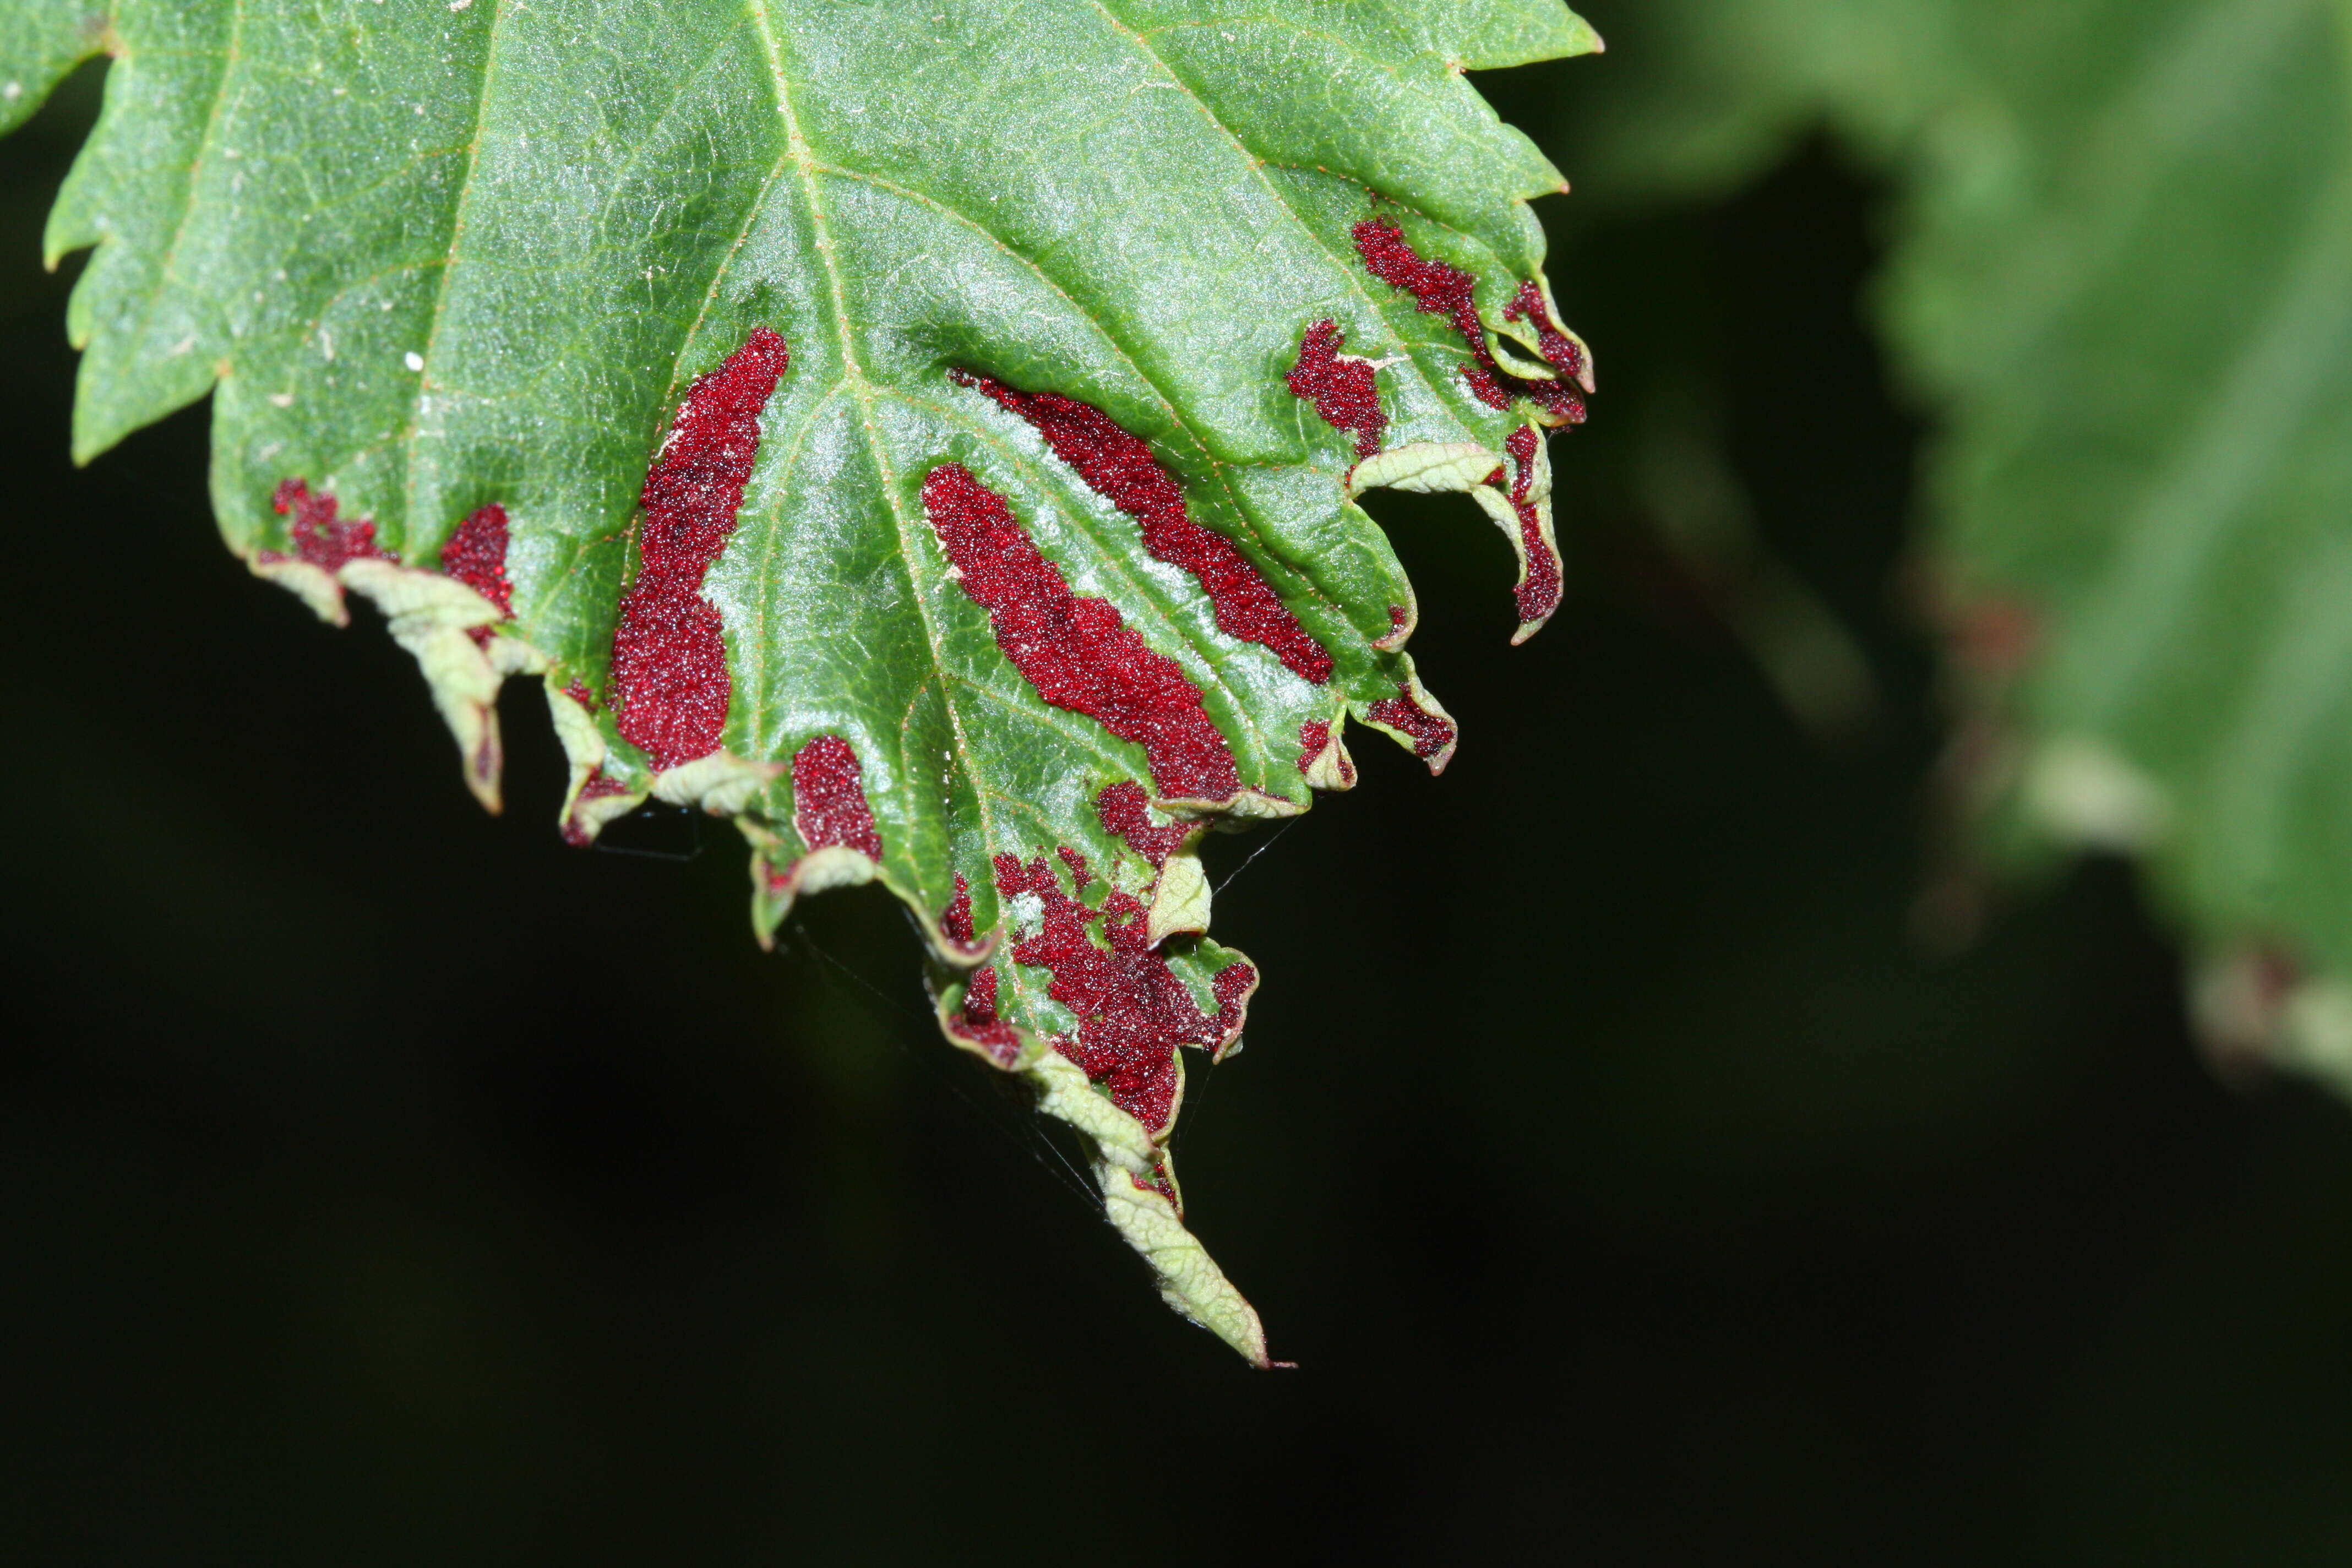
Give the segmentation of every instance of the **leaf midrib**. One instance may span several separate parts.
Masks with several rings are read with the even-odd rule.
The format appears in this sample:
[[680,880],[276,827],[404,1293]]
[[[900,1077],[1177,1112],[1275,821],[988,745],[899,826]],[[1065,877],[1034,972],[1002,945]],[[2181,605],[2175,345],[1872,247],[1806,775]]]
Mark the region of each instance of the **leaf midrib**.
[[[933,669],[947,670],[939,626],[916,570],[909,548],[909,531],[896,475],[887,458],[874,424],[871,384],[853,347],[840,275],[835,262],[828,216],[819,202],[780,46],[767,14],[766,0],[746,0],[768,61],[778,113],[785,121],[785,151],[753,205],[757,212],[786,161],[795,165],[812,227],[811,240],[824,268],[833,307],[833,323],[844,375],[858,403],[867,455],[883,481],[881,489],[898,532],[900,560],[930,653]],[[977,784],[980,775],[958,705],[950,699],[943,703],[954,739],[958,762],[966,776]],[[984,839],[992,844],[1000,841],[983,792],[974,789]],[[903,790],[913,788],[912,773],[902,759],[898,770]],[[919,818],[919,809],[908,812],[909,818]]]

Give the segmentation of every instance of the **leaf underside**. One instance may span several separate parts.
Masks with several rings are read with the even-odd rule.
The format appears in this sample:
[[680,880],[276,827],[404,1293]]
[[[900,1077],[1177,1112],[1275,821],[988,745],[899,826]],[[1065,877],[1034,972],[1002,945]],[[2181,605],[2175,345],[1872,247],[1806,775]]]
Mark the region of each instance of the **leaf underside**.
[[499,682],[538,676],[573,770],[560,824],[577,843],[653,796],[733,817],[752,845],[753,923],[764,942],[799,895],[878,880],[918,917],[946,1037],[1036,1086],[1041,1106],[1092,1140],[1107,1210],[1179,1309],[1267,1365],[1258,1318],[1186,1229],[1166,1141],[1183,1091],[1180,1047],[1233,1048],[1256,972],[1209,938],[1198,835],[1293,813],[1354,779],[1339,731],[1352,717],[1444,765],[1454,731],[1405,654],[1414,598],[1391,549],[1353,499],[1370,486],[1467,490],[1519,550],[1522,637],[1558,604],[1544,432],[1581,419],[1590,359],[1552,308],[1528,198],[1566,188],[1529,141],[1499,122],[1461,73],[1590,51],[1598,40],[1554,0],[1218,5],[1177,0],[950,0],[909,9],[772,0],[623,5],[521,0],[0,0],[0,130],[18,122],[79,59],[110,55],[102,117],[51,216],[48,255],[94,247],[71,302],[78,458],[211,392],[214,503],[231,548],[337,623],[357,591],[420,659],[476,794],[498,807]]
[[2334,0],[1668,0],[1656,13],[1650,119],[1596,121],[1632,183],[1715,184],[1818,118],[1904,176],[1901,224],[1881,302],[1890,344],[1946,422],[1930,453],[1931,581],[1961,709],[1951,772],[2011,858],[2084,847],[2142,856],[2152,890],[2189,933],[2198,963],[2191,1000],[2207,1042],[2229,1063],[2256,1058],[2314,1072],[2352,1093],[2352,5]]

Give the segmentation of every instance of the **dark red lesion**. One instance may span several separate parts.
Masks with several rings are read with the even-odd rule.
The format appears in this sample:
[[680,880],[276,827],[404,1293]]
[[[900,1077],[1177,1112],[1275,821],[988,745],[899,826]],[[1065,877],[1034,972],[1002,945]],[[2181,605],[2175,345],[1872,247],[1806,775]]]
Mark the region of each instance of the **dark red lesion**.
[[1129,1173],[1129,1179],[1138,1190],[1158,1194],[1181,1213],[1181,1199],[1173,1177],[1165,1161],[1155,1162],[1150,1180]]
[[257,551],[255,559],[266,563],[297,560],[332,574],[352,560],[364,559],[398,563],[398,553],[378,546],[372,520],[339,518],[337,498],[325,492],[313,492],[303,479],[291,478],[282,480],[274,492],[272,504],[276,513],[290,517],[289,540],[294,547],[292,554],[268,550]]
[[440,554],[441,570],[446,575],[478,593],[497,607],[505,618],[512,619],[512,587],[506,572],[506,557],[509,542],[509,520],[502,504],[489,503],[468,515],[443,545]]
[[1399,696],[1371,704],[1366,711],[1369,720],[1412,738],[1416,756],[1427,760],[1449,750],[1458,736],[1454,726],[1445,719],[1424,710],[1416,700],[1410,682],[1399,683]]
[[[1543,437],[1533,426],[1521,426],[1507,439],[1506,449],[1513,466],[1509,500],[1517,521],[1524,572],[1515,593],[1522,626],[1539,625],[1557,610],[1562,595],[1561,569],[1557,549],[1543,525],[1541,515],[1529,492]],[[1487,482],[1499,483],[1500,470]]]
[[594,694],[582,679],[575,677],[563,689],[563,694],[591,712],[595,711],[600,705]]
[[966,952],[974,952],[980,949],[975,925],[969,883],[965,876],[960,872],[954,876],[954,896],[940,916],[940,928],[947,941]]
[[1196,828],[1192,823],[1156,821],[1152,816],[1147,794],[1135,783],[1123,781],[1106,787],[1097,797],[1096,811],[1105,828],[1157,868],[1169,856],[1179,848]]
[[1181,488],[1146,444],[1096,406],[1050,392],[1024,393],[983,374],[959,368],[947,373],[955,384],[976,389],[1034,426],[1057,458],[1070,466],[1088,487],[1138,523],[1146,550],[1157,559],[1180,567],[1194,576],[1211,602],[1216,625],[1226,635],[1265,647],[1297,675],[1319,685],[1329,681],[1333,659],[1282,602],[1270,584],[1231,541],[1190,519]]
[[1542,358],[1565,379],[1580,380],[1587,371],[1585,357],[1578,343],[1553,325],[1551,312],[1538,284],[1526,281],[1504,312],[1506,321],[1527,321],[1536,331]]
[[1112,890],[1097,911],[1064,891],[1050,861],[1041,857],[1026,862],[1010,854],[995,857],[995,881],[1001,898],[1034,895],[1042,911],[1037,930],[1010,950],[1014,962],[1051,973],[1045,994],[1077,1019],[1076,1031],[1054,1037],[1054,1048],[1075,1064],[1119,1107],[1159,1138],[1172,1121],[1182,1079],[1174,1052],[1182,1045],[1221,1050],[1237,1036],[1256,972],[1244,961],[1229,964],[1212,979],[1217,1011],[1205,1015],[1150,938],[1147,908],[1135,898]]
[[1299,732],[1301,750],[1297,765],[1302,772],[1307,771],[1329,745],[1331,725],[1325,721],[1307,721],[1300,724]]
[[695,380],[642,489],[637,574],[622,601],[613,645],[612,677],[619,734],[642,749],[656,770],[671,768],[718,751],[732,696],[719,615],[699,592],[706,574],[722,552],[734,528],[759,447],[759,420],[790,362],[784,340],[763,326],[719,368]]
[[862,768],[855,749],[839,735],[819,734],[798,750],[792,761],[795,828],[810,849],[832,847],[848,847],[878,863],[882,857],[882,843],[862,784]]
[[957,1012],[948,1016],[948,1027],[954,1037],[980,1047],[999,1067],[1011,1068],[1018,1058],[1020,1048],[1017,1032],[997,1014],[1000,977],[994,967],[984,967],[971,973]]
[[[1475,304],[1475,275],[1414,250],[1393,221],[1374,217],[1355,224],[1350,235],[1368,270],[1380,279],[1413,295],[1420,310],[1448,320],[1473,356],[1460,370],[1474,396],[1489,406],[1506,410],[1520,396],[1535,404],[1553,424],[1582,423],[1586,407],[1567,378],[1582,371],[1582,361],[1567,339],[1553,333],[1575,359],[1573,372],[1546,350],[1546,361],[1562,372],[1562,379],[1522,379],[1504,369],[1495,359]],[[1549,328],[1537,290],[1539,342]],[[1510,309],[1522,308],[1533,285],[1524,285]]]
[[1229,801],[1241,787],[1231,751],[1206,712],[1202,694],[1174,661],[1152,650],[1107,600],[1072,594],[1059,569],[1045,558],[1002,499],[959,464],[931,469],[920,488],[926,513],[969,599],[987,610],[998,647],[1050,706],[1093,719],[1118,738],[1143,746],[1157,792],[1169,799]]
[[[441,548],[440,563],[443,574],[479,594],[499,610],[502,620],[513,620],[512,587],[506,572],[506,559],[509,540],[509,520],[502,505],[490,502],[467,516]],[[478,646],[487,646],[493,632],[488,626],[471,628],[469,634]]]
[[562,826],[562,836],[566,843],[574,847],[587,847],[593,840],[593,834],[579,816],[578,807],[589,801],[633,793],[628,785],[605,774],[599,769],[586,780],[574,800],[572,809]]
[[1311,401],[1318,416],[1334,428],[1353,434],[1358,457],[1368,458],[1380,452],[1387,417],[1380,405],[1373,363],[1360,357],[1342,355],[1345,335],[1333,320],[1326,319],[1310,327],[1303,339],[1298,356],[1285,380],[1297,397]]
[[[1300,752],[1297,766],[1305,773],[1332,744],[1332,724],[1325,721],[1306,721],[1299,726]],[[1352,787],[1356,780],[1355,769],[1343,750],[1337,758],[1341,787]]]

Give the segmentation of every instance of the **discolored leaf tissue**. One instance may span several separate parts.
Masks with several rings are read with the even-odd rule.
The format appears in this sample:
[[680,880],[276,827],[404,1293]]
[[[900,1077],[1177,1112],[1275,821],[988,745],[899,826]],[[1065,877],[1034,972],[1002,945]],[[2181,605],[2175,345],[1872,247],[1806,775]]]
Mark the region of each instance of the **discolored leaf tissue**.
[[1181,1048],[1234,1049],[1257,971],[1210,939],[1199,834],[1295,814],[1353,780],[1342,721],[1380,729],[1440,769],[1455,729],[1413,672],[1413,592],[1356,497],[1370,486],[1467,491],[1518,548],[1521,637],[1559,603],[1544,432],[1581,419],[1590,358],[1556,313],[1528,199],[1565,186],[1530,142],[1496,119],[1463,73],[1594,50],[1598,40],[1557,1],[944,0],[886,7],[803,0],[0,0],[0,130],[21,121],[79,60],[110,55],[103,113],[51,216],[48,258],[92,247],[71,302],[79,458],[211,392],[214,503],[231,549],[333,623],[360,594],[418,659],[483,804],[499,805],[499,686],[511,675],[540,679],[572,770],[561,830],[582,845],[651,797],[731,817],[751,842],[753,923],[763,941],[802,895],[879,880],[917,917],[947,1038],[1036,1087],[1042,1107],[1091,1139],[1108,1217],[1153,1266],[1171,1303],[1266,1365],[1258,1317],[1188,1231],[1166,1142],[1184,1089]]

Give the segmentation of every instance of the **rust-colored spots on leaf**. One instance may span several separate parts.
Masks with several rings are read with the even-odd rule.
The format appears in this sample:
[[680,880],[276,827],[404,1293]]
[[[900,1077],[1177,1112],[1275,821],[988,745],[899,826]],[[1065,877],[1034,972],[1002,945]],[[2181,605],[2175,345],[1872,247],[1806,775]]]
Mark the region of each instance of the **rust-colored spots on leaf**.
[[1020,1054],[1019,1039],[1014,1028],[997,1015],[1000,975],[992,966],[978,970],[969,978],[959,1012],[948,1016],[949,1032],[956,1038],[977,1047],[1000,1067],[1009,1068],[1015,1065]]
[[331,494],[311,491],[305,480],[289,478],[278,485],[271,502],[278,514],[290,516],[289,536],[294,547],[293,554],[266,550],[257,552],[256,559],[265,563],[296,560],[333,574],[352,559],[368,559],[398,562],[398,554],[377,546],[373,521],[338,518],[338,500]]
[[1157,868],[1180,847],[1195,828],[1193,824],[1155,819],[1144,791],[1137,784],[1123,781],[1107,787],[1097,796],[1096,810],[1106,829],[1125,842],[1128,847]]
[[1535,330],[1543,358],[1564,378],[1577,381],[1586,374],[1587,366],[1584,354],[1579,345],[1553,325],[1550,311],[1537,282],[1525,282],[1504,312],[1505,320],[1528,321]]
[[562,836],[566,843],[574,847],[586,847],[593,842],[596,833],[580,808],[587,803],[596,800],[633,793],[626,784],[604,773],[600,769],[585,781],[575,798],[571,812],[561,826]]
[[1353,434],[1359,458],[1377,455],[1387,419],[1379,403],[1374,365],[1369,360],[1341,353],[1345,335],[1333,321],[1327,319],[1309,327],[1286,383],[1296,396],[1311,401],[1320,417],[1334,428]]
[[469,514],[444,544],[439,556],[442,573],[481,595],[509,619],[513,619],[512,587],[506,572],[506,558],[509,538],[509,520],[502,505],[490,503]]
[[1296,674],[1318,685],[1329,681],[1333,660],[1282,602],[1264,577],[1231,541],[1190,519],[1181,487],[1143,442],[1091,405],[1047,392],[1024,393],[985,375],[956,368],[949,373],[951,381],[979,390],[1035,427],[1057,458],[1070,466],[1088,487],[1139,523],[1144,546],[1157,559],[1179,566],[1194,576],[1212,603],[1216,626],[1226,635],[1265,647]]
[[[1302,773],[1309,775],[1309,782],[1314,784],[1317,763],[1330,752],[1339,787],[1351,790],[1356,781],[1356,773],[1351,761],[1343,747],[1333,750],[1333,724],[1324,721],[1305,721],[1299,727],[1300,752],[1297,765]],[[1376,707],[1385,707],[1385,701]]]
[[1448,718],[1423,708],[1411,681],[1399,683],[1399,696],[1371,704],[1365,713],[1368,720],[1411,738],[1416,756],[1431,763],[1433,772],[1441,770],[1455,742],[1458,731]]
[[851,848],[877,862],[883,854],[881,841],[862,785],[862,767],[853,747],[838,735],[826,734],[812,739],[794,754],[792,763],[795,828],[811,849],[836,846]]
[[719,613],[700,594],[702,581],[731,536],[759,445],[759,418],[790,362],[786,344],[775,332],[761,327],[722,366],[696,379],[646,480],[641,498],[637,575],[622,601],[613,647],[612,676],[618,730],[662,771],[712,753],[719,745],[732,693]]
[[964,875],[959,871],[954,878],[955,894],[940,918],[940,928],[945,936],[963,949],[971,950],[978,946],[969,884]]
[[1557,547],[1530,489],[1535,479],[1543,435],[1533,426],[1521,426],[1507,439],[1506,449],[1512,465],[1509,500],[1517,523],[1523,573],[1515,591],[1524,637],[1557,611],[1562,595],[1562,572]]
[[1329,743],[1331,725],[1326,721],[1305,721],[1298,727],[1301,750],[1297,764],[1302,773],[1310,767]]
[[1116,736],[1144,747],[1157,792],[1168,798],[1223,801],[1236,794],[1240,783],[1231,752],[1202,705],[1202,695],[1174,661],[1150,649],[1107,600],[1072,594],[1059,570],[1042,555],[1003,500],[959,464],[945,464],[929,473],[920,489],[926,512],[967,596],[988,611],[998,647],[1050,706],[1092,718]]
[[988,952],[992,943],[982,939],[976,926],[969,881],[960,871],[954,875],[954,895],[938,920],[941,945],[951,962],[961,963],[975,961]]
[[[1174,1117],[1181,1079],[1174,1051],[1184,1044],[1220,1050],[1238,1034],[1256,972],[1245,963],[1232,963],[1213,978],[1216,1012],[1203,1015],[1188,988],[1149,942],[1146,908],[1129,895],[1111,891],[1098,912],[1062,890],[1050,861],[1000,854],[994,861],[998,891],[1005,899],[1032,894],[1041,910],[1038,928],[1011,949],[1014,962],[1051,972],[1047,995],[1077,1017],[1077,1033],[1055,1037],[1054,1047],[1155,1136],[1164,1133]],[[1102,927],[1103,944],[1095,940],[1090,927]]]
[[1474,357],[1461,371],[1474,395],[1490,406],[1507,410],[1517,397],[1524,396],[1546,412],[1553,423],[1576,424],[1586,417],[1582,400],[1564,380],[1523,380],[1504,370],[1496,361],[1475,306],[1475,276],[1441,260],[1421,257],[1394,223],[1381,217],[1357,223],[1350,233],[1366,268],[1379,279],[1413,294],[1421,311],[1447,318]]
[[[513,620],[512,588],[504,566],[509,537],[509,521],[502,506],[492,502],[468,515],[442,547],[440,558],[443,574],[479,594],[499,611],[503,619]],[[489,626],[470,627],[467,635],[479,646],[487,647],[493,634]]]

